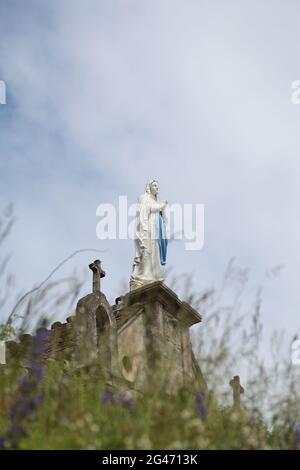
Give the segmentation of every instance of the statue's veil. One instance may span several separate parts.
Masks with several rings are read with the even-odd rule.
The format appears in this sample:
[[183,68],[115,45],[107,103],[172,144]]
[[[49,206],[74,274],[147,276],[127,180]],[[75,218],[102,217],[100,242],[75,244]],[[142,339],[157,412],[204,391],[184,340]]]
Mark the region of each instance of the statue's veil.
[[151,180],[147,183],[145,190],[146,193],[150,195],[151,193],[150,189],[151,185],[155,182],[158,184],[157,180],[153,180],[155,179]]

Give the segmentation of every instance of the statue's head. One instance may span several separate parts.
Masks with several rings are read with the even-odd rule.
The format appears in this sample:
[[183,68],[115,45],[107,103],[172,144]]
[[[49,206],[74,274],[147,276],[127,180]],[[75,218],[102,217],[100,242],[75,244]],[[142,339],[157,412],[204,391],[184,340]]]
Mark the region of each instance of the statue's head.
[[157,198],[158,191],[159,189],[159,185],[157,181],[155,180],[151,180],[146,186],[146,193],[150,194],[155,198]]

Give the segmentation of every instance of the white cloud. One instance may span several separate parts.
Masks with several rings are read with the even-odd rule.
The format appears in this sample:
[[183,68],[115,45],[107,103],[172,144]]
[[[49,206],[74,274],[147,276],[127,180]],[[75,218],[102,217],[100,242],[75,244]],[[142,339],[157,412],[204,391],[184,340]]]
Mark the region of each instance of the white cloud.
[[[170,261],[179,272],[195,270],[195,284],[203,287],[220,276],[229,258],[235,254],[240,264],[251,266],[255,281],[259,282],[265,269],[279,263],[286,265],[282,277],[267,291],[265,325],[285,327],[292,333],[299,328],[296,279],[299,265],[298,234],[299,230],[298,135],[300,107],[290,105],[290,83],[298,77],[297,58],[299,6],[295,3],[284,4],[278,1],[235,1],[121,1],[53,1],[46,8],[35,2],[27,2],[27,9],[15,10],[6,3],[11,27],[4,28],[3,39],[1,67],[10,95],[4,112],[11,113],[9,119],[1,112],[0,169],[5,178],[1,200],[15,200],[20,222],[13,243],[22,274],[31,282],[48,270],[48,266],[55,256],[62,257],[76,248],[89,245],[97,246],[95,209],[100,202],[113,202],[119,194],[128,194],[133,203],[151,176],[160,180],[162,196],[172,202],[193,202],[206,204],[205,247],[199,254],[183,252],[183,243],[170,247]],[[120,279],[129,276],[132,251],[128,243],[114,242],[105,256],[109,276],[106,287],[117,296]],[[35,265],[29,264],[35,253]],[[284,308],[287,312],[284,319],[281,314]]]

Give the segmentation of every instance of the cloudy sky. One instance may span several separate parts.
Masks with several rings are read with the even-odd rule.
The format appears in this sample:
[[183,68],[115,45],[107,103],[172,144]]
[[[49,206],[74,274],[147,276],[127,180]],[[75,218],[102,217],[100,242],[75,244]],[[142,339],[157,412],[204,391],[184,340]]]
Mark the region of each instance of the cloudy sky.
[[[300,34],[299,25],[300,5],[297,0],[139,0],[0,0],[0,77],[7,85],[7,105],[0,105],[0,208],[13,201],[18,219],[7,249],[13,249],[19,288],[26,289],[45,277],[56,264],[75,250],[87,247],[106,250],[101,257],[107,273],[103,288],[111,301],[119,294],[121,282],[129,280],[133,253],[132,241],[102,242],[96,238],[96,208],[101,202],[117,203],[119,195],[128,195],[129,202],[135,202],[149,178],[158,178],[162,197],[170,203],[205,203],[205,243],[201,252],[185,251],[183,241],[170,244],[169,261],[177,274],[188,272],[193,274],[195,288],[202,289],[219,284],[230,257],[235,256],[238,265],[249,268],[253,293],[260,283],[265,283],[263,298],[263,322],[267,334],[274,328],[285,328],[289,335],[300,334],[299,290],[299,149],[300,106],[291,104],[292,82],[300,78],[299,52]],[[64,270],[83,269],[87,279],[86,292],[90,287],[87,264],[95,254],[84,253],[71,260]],[[265,282],[266,272],[276,265],[284,265],[279,276]]]

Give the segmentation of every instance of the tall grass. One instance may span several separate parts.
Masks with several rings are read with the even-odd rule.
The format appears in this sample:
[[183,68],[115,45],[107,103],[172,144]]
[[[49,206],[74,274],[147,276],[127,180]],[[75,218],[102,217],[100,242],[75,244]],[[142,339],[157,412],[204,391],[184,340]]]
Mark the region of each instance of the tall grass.
[[[262,294],[259,288],[252,301],[242,299],[250,275],[247,270],[239,269],[232,260],[228,266],[221,286],[199,292],[193,285],[189,276],[168,279],[169,285],[177,291],[182,288],[181,295],[204,315],[202,325],[190,331],[195,353],[209,388],[208,397],[191,387],[182,388],[171,395],[163,386],[164,380],[157,380],[142,393],[106,384],[95,366],[75,370],[69,361],[42,361],[42,339],[38,334],[29,358],[31,374],[24,366],[16,365],[0,367],[0,448],[29,449],[300,449],[300,369],[291,364],[289,348],[285,352],[281,334],[275,332],[271,340],[270,354],[266,362],[261,316]],[[69,308],[80,293],[78,280],[71,278],[58,281],[51,281],[26,299],[11,322],[7,323],[9,312],[4,306],[12,295],[12,279],[9,273],[9,258],[3,255],[0,265],[2,337],[16,336],[34,326],[49,325],[55,318],[58,307]],[[241,375],[245,392],[240,410],[232,409],[232,393],[229,382],[235,374]],[[13,222],[13,214],[10,207],[1,219],[0,243],[2,248]]]

